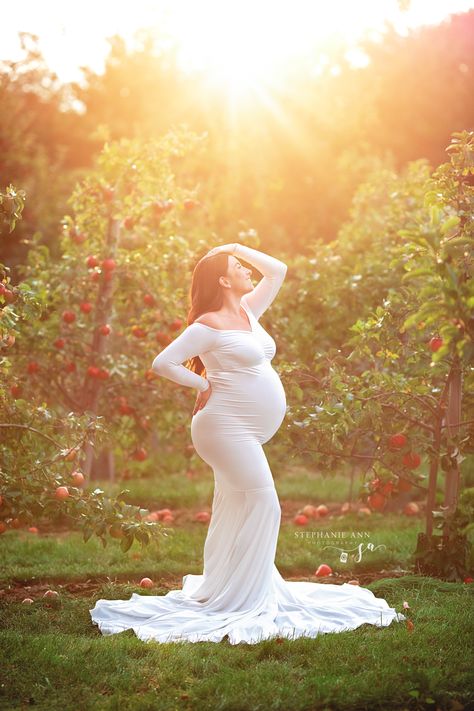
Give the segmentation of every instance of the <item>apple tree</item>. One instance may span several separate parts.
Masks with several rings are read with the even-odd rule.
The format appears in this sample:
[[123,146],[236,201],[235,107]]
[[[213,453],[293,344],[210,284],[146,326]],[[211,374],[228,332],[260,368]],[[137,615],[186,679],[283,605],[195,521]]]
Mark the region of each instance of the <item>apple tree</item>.
[[[359,232],[357,208],[352,226],[352,241],[328,246],[322,256],[330,263],[330,255],[340,272],[325,273],[325,288],[321,288],[324,263],[317,267],[318,298],[313,301],[315,269],[307,267],[294,297],[303,305],[307,323],[324,318],[314,301],[324,301],[328,312],[349,286],[355,293],[353,301],[345,294],[346,314],[336,313],[335,322],[340,324],[352,314],[365,313],[349,326],[350,338],[345,327],[322,351],[320,343],[302,368],[293,353],[282,368],[295,404],[290,409],[287,433],[290,441],[322,471],[331,472],[343,461],[362,463],[369,478],[359,490],[372,510],[384,511],[389,498],[399,490],[415,487],[426,496],[426,532],[420,535],[414,559],[418,568],[455,579],[465,575],[469,545],[466,535],[473,525],[472,489],[459,496],[459,465],[472,442],[473,420],[474,291],[472,281],[474,138],[472,132],[455,133],[448,149],[451,160],[426,177],[421,164],[422,187],[407,193],[407,177],[383,199],[378,192],[378,181],[365,186],[355,201],[366,195],[377,198],[367,219],[376,224],[376,240],[382,249],[362,254],[349,275],[348,257],[357,242],[367,240],[367,231]],[[441,466],[445,475],[444,505],[436,509],[437,473]],[[364,310],[358,302],[359,288],[371,290]],[[433,518],[440,520],[443,537],[433,536]],[[400,227],[395,228],[400,202],[405,205]],[[308,333],[302,329],[300,340],[305,350]],[[373,294],[381,294],[380,304],[373,304]],[[416,473],[426,465],[429,474]]]

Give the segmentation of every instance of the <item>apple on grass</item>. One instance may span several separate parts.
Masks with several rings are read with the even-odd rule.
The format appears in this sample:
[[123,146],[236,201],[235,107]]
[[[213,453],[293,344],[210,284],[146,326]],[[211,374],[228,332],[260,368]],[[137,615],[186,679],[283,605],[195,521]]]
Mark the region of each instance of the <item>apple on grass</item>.
[[329,565],[325,564],[320,564],[314,574],[317,577],[325,577],[333,574],[332,568]]
[[200,522],[207,523],[208,523],[210,519],[210,515],[209,512],[205,511],[198,511],[195,516],[195,520]]

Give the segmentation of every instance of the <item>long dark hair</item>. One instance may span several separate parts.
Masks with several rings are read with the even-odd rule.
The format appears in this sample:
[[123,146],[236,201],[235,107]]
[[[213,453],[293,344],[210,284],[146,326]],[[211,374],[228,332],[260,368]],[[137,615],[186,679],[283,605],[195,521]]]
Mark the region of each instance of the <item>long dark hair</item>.
[[[193,271],[191,285],[189,291],[189,297],[190,307],[187,318],[187,326],[191,325],[200,315],[206,312],[219,310],[224,303],[223,291],[219,286],[219,276],[226,276],[228,268],[229,253],[224,252],[201,258],[197,263]],[[186,367],[200,375],[205,371],[205,367],[198,355],[187,361]]]

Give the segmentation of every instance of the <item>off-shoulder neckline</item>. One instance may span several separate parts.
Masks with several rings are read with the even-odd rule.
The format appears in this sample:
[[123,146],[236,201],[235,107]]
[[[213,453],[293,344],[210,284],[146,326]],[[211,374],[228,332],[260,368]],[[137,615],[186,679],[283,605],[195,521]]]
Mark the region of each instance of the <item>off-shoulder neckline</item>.
[[248,333],[253,334],[254,330],[252,324],[251,317],[249,312],[241,302],[242,307],[247,314],[251,328],[251,330],[233,329],[220,329],[214,328],[202,323],[196,321],[192,323],[198,325],[199,325],[214,331],[227,332],[231,332]]

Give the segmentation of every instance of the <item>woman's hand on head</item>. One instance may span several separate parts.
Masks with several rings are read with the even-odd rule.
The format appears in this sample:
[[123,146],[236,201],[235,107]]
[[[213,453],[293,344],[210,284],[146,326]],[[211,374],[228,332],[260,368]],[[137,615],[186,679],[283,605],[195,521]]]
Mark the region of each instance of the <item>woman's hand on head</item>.
[[200,410],[204,407],[208,400],[210,396],[212,388],[210,381],[209,381],[209,387],[204,391],[199,391],[196,400],[192,415],[195,416],[196,412]]
[[232,254],[235,250],[237,243],[231,243],[227,244],[221,245],[211,249],[205,256],[211,256],[218,253],[223,252],[228,252]]

